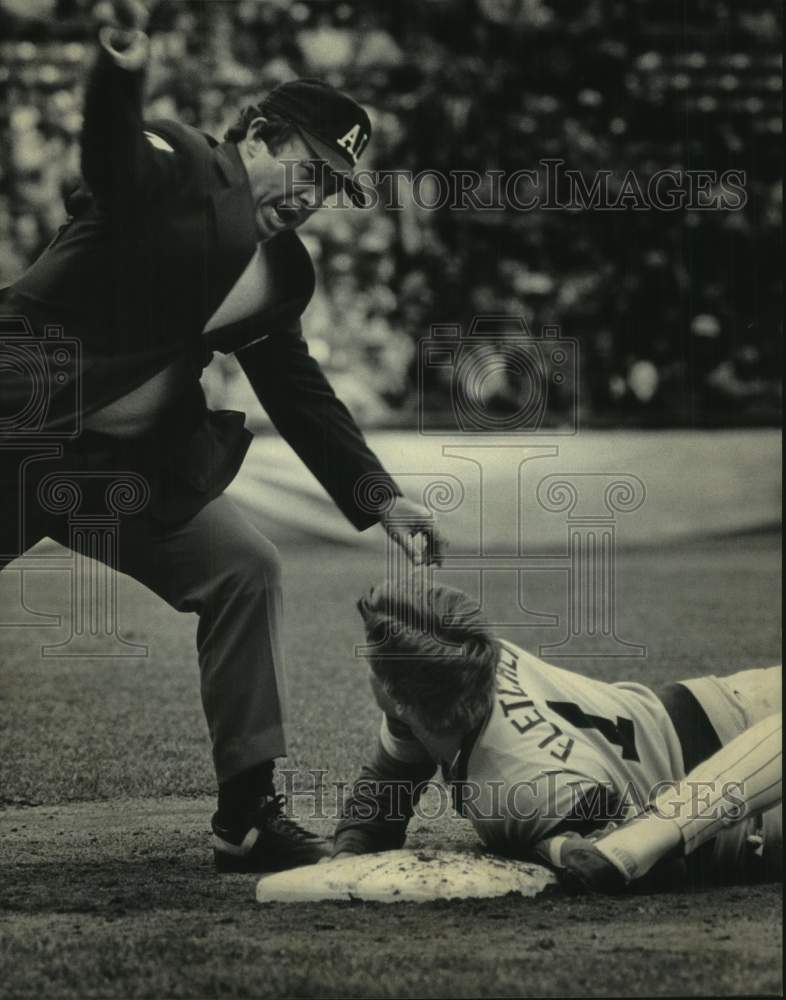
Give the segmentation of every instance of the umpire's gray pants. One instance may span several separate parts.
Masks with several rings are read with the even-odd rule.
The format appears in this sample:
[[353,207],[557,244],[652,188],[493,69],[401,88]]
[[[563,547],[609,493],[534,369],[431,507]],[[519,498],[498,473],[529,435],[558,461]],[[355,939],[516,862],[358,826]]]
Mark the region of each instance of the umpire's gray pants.
[[[285,692],[281,637],[282,598],[280,557],[274,545],[249,522],[227,496],[221,494],[188,521],[176,527],[163,527],[144,517],[125,518],[120,525],[117,563],[111,567],[131,576],[179,611],[198,613],[197,642],[202,702],[212,743],[215,767],[219,783],[260,762],[285,755]],[[67,545],[68,537],[62,537],[55,525],[47,524],[36,536],[48,535]],[[38,538],[28,537],[25,548],[33,544]]]

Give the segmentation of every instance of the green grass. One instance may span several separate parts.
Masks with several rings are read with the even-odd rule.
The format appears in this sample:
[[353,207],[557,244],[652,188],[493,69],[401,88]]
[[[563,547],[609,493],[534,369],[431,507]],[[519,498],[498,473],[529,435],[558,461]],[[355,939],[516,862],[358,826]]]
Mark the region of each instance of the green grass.
[[[120,585],[120,621],[126,635],[151,647],[144,660],[75,660],[41,659],[39,645],[57,638],[54,629],[4,629],[0,673],[0,916],[0,993],[7,997],[484,996],[773,993],[780,991],[779,887],[633,897],[620,901],[555,898],[417,905],[330,904],[258,907],[253,900],[254,878],[214,876],[210,867],[207,831],[214,787],[193,647],[196,619],[170,610],[125,578]],[[779,539],[765,535],[620,555],[618,634],[649,649],[645,659],[554,661],[608,680],[627,678],[654,685],[675,678],[770,664],[780,655]],[[378,555],[325,545],[290,548],[284,553],[290,694],[290,768],[327,768],[329,781],[349,781],[375,736],[378,717],[353,646],[359,639],[353,598],[379,575]],[[462,821],[449,817],[435,824],[414,823],[412,844],[472,843],[472,833]],[[559,574],[535,574],[526,601],[539,612],[565,610]],[[39,611],[65,609],[56,578],[43,575],[29,586],[28,602]],[[502,632],[530,649],[556,638],[546,630],[507,628]],[[509,581],[501,573],[489,586],[487,606],[492,617],[501,611]],[[0,575],[0,607],[6,607],[15,582]],[[472,574],[449,573],[444,579],[474,589]],[[328,831],[328,819],[313,824]]]
[[[2,637],[0,801],[50,803],[127,797],[210,795],[215,788],[206,729],[201,713],[194,642],[196,615],[179,615],[128,578],[120,578],[119,621],[125,635],[149,646],[149,656],[138,659],[42,659],[40,645],[60,638],[58,629],[5,629]],[[619,558],[618,635],[647,646],[648,655],[640,659],[555,661],[605,680],[633,679],[652,686],[671,679],[771,663],[777,660],[780,634],[779,565],[777,547],[770,535],[657,551],[628,553]],[[337,781],[349,779],[375,734],[377,722],[362,663],[353,653],[361,637],[353,599],[381,574],[377,555],[324,545],[318,548],[296,547],[284,553],[291,756],[286,766],[327,768]],[[537,573],[527,585],[527,605],[536,611],[564,613],[564,583],[558,573]],[[53,576],[31,580],[27,599],[36,610],[67,610],[59,579]],[[559,630],[504,627],[503,634],[530,649],[559,638]],[[509,602],[502,599],[513,583],[508,573],[490,574],[486,606],[491,617]],[[453,571],[440,577],[472,591],[478,585],[472,574]],[[16,582],[0,577],[7,596]]]

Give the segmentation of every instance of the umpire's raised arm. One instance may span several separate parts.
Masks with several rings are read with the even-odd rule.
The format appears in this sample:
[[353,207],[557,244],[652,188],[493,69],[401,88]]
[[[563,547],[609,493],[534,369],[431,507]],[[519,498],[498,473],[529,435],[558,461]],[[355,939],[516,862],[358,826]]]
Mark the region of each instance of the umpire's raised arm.
[[148,17],[146,7],[134,0],[99,4],[99,49],[86,86],[81,145],[81,169],[83,178],[102,209],[119,213],[132,211],[142,203],[150,203],[155,197],[176,189],[180,165],[178,157],[172,150],[164,151],[155,147],[145,136],[142,113],[144,76],[149,54],[149,40],[145,32]]

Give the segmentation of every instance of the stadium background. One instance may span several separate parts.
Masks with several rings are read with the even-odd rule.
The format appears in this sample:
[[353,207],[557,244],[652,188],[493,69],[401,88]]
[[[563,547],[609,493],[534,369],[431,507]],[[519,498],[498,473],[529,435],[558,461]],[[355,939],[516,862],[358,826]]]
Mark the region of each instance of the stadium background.
[[[302,232],[319,274],[318,292],[305,317],[306,337],[340,393],[364,425],[408,427],[417,419],[416,344],[435,322],[468,324],[476,314],[503,313],[525,317],[531,331],[552,323],[580,342],[581,423],[599,426],[746,426],[777,423],[780,409],[781,74],[779,5],[768,2],[629,0],[407,0],[359,4],[331,0],[181,0],[155,8],[153,54],[147,94],[149,117],[177,116],[220,137],[238,109],[281,81],[304,75],[318,75],[347,90],[369,107],[376,131],[365,166],[379,170],[534,169],[543,158],[561,159],[588,179],[602,170],[613,172],[612,188],[631,169],[643,185],[656,170],[745,170],[747,203],[737,211],[427,211],[417,208],[404,184],[402,211],[325,211]],[[7,284],[41,251],[63,220],[62,195],[77,175],[81,96],[93,38],[90,0],[0,0],[3,162],[0,177],[0,283]],[[217,359],[205,381],[211,400],[245,409],[254,423],[264,418],[232,359]],[[425,400],[436,422],[449,406],[450,374],[430,375]],[[510,385],[488,404],[505,408]]]

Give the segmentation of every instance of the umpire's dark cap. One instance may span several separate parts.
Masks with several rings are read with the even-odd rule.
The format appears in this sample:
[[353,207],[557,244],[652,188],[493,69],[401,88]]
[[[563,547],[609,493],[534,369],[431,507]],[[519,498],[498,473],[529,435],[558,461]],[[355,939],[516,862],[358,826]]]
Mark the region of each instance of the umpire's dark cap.
[[367,204],[365,195],[353,176],[360,156],[367,145],[371,135],[371,125],[367,112],[352,98],[328,84],[316,79],[304,78],[281,84],[270,92],[260,106],[261,114],[272,113],[294,125],[317,158],[326,161],[329,167],[339,176],[341,185],[355,205],[363,206]]

